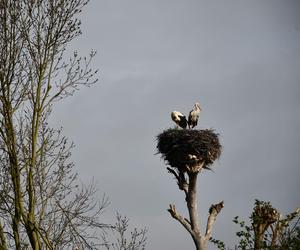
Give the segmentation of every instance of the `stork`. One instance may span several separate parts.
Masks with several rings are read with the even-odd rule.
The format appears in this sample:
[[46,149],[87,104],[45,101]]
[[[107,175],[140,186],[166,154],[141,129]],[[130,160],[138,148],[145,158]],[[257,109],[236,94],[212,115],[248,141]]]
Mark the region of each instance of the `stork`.
[[194,106],[193,110],[190,111],[188,119],[188,124],[189,128],[193,128],[192,129],[196,126],[197,126],[198,121],[200,114],[201,108],[199,103],[197,101]]
[[188,123],[186,118],[181,112],[177,111],[173,111],[171,114],[171,117],[174,122],[180,127],[184,129],[186,128]]

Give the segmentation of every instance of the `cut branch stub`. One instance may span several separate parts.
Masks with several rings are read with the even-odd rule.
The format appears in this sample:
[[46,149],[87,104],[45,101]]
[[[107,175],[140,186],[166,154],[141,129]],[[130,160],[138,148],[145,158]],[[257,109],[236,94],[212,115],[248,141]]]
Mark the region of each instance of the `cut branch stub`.
[[224,206],[224,201],[220,201],[222,202],[216,204],[212,204],[209,210],[209,214],[215,213],[217,214],[221,211]]
[[222,201],[216,204],[211,205],[210,209],[209,210],[209,214],[207,222],[205,237],[206,241],[207,241],[211,238],[212,232],[212,228],[217,216],[220,212],[224,206],[224,201]]
[[213,129],[198,130],[176,129],[168,129],[163,132],[157,136],[158,142],[157,146],[158,152],[162,154],[162,158],[172,167],[177,169],[180,172],[199,172],[202,168],[206,169],[210,169],[209,167],[214,161],[220,157],[222,147],[219,141],[218,134],[214,133]]

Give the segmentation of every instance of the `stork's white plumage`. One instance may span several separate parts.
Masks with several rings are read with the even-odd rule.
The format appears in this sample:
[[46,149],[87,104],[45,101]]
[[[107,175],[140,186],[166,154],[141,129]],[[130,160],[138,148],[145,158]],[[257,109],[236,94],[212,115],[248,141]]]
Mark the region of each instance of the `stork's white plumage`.
[[201,108],[199,103],[195,103],[193,110],[191,110],[189,114],[188,121],[189,128],[195,128],[193,127],[197,126],[199,117],[200,117]]
[[174,122],[180,127],[184,129],[186,128],[188,123],[186,118],[181,112],[177,111],[173,111],[171,114],[171,117]]

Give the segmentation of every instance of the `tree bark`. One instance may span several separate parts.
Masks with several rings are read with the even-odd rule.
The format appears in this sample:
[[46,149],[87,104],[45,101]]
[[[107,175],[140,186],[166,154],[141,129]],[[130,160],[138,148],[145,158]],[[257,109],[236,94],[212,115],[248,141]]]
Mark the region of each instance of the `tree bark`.
[[203,241],[201,245],[201,241],[200,226],[198,215],[197,200],[197,180],[198,172],[194,172],[196,173],[190,173],[188,174],[189,178],[189,182],[188,191],[186,197],[187,206],[189,213],[191,228],[193,232],[192,237],[196,246],[196,250],[201,250],[206,248],[202,248],[203,244]]
[[8,250],[8,248],[6,240],[3,229],[2,223],[0,221],[0,249],[3,250]]

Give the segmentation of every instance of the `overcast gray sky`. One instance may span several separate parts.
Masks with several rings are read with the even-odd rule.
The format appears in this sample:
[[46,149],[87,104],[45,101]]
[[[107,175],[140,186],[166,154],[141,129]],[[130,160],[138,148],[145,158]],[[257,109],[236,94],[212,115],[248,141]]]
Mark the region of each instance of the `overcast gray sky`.
[[91,48],[99,51],[93,66],[100,69],[98,85],[84,89],[55,108],[55,126],[64,126],[64,133],[77,145],[72,156],[82,181],[87,182],[93,177],[97,182],[101,193],[105,192],[112,203],[103,216],[103,220],[111,220],[117,211],[129,217],[132,225],[149,229],[147,246],[148,250],[171,249],[195,249],[188,233],[166,211],[169,203],[174,203],[183,215],[187,215],[183,193],[178,190],[175,180],[167,173],[164,163],[156,153],[156,135],[171,126],[170,111],[175,110],[187,113],[196,101],[200,102],[203,111],[198,128],[213,128],[218,132],[224,149],[220,159],[213,167],[214,172],[201,172],[198,185],[201,218],[206,218],[210,204],[225,200],[225,206],[215,223],[213,236],[232,245],[236,242],[235,233],[238,229],[232,222],[234,216],[248,217],[256,198],[269,201],[285,214],[300,205],[299,187],[300,122],[300,1],[268,1],[254,0],[250,1],[150,0],[92,0],[83,13],[83,35],[73,43],[73,48],[85,55]]

